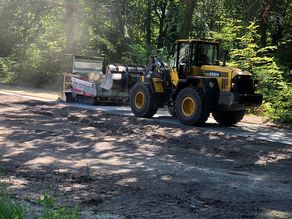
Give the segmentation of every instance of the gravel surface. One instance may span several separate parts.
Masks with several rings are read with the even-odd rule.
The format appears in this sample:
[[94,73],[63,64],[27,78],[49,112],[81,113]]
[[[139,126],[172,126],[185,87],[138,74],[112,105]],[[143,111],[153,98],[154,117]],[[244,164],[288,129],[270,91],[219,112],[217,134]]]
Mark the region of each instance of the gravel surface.
[[237,137],[216,131],[173,124],[163,124],[153,120],[143,120],[133,117],[109,114],[102,112],[78,109],[55,103],[46,103],[0,94],[0,181],[8,183],[15,198],[32,200],[46,192],[52,193],[60,203],[68,205],[80,205],[85,212],[92,212],[89,217],[95,218],[94,212],[102,212],[132,218],[292,218],[292,146],[264,141],[248,137]]

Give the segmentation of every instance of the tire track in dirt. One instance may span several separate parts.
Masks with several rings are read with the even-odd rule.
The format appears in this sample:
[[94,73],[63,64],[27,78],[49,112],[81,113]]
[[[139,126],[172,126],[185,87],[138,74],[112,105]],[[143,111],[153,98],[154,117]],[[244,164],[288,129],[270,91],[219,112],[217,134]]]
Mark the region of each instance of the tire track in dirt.
[[0,174],[0,179],[10,179],[13,192],[20,197],[25,196],[36,197],[49,189],[63,203],[80,204],[85,210],[94,208],[99,212],[107,212],[117,215],[123,215],[134,218],[265,218],[274,211],[290,216],[292,211],[291,206],[292,199],[291,190],[292,150],[291,145],[279,144],[250,138],[231,136],[216,131],[162,123],[155,120],[141,120],[134,117],[116,115],[88,110],[82,110],[54,103],[45,103],[5,98],[5,105],[0,110],[0,131],[1,145],[3,149],[0,164],[6,171]]

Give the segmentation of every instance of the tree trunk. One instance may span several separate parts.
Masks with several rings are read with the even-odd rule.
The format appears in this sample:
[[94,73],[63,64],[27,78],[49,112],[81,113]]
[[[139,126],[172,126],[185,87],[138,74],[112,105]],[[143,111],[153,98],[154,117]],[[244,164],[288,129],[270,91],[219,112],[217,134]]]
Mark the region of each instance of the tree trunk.
[[195,5],[195,0],[185,0],[185,11],[182,26],[181,33],[180,37],[183,38],[188,38],[189,36],[190,30],[191,32],[192,18],[193,14]]
[[270,5],[268,1],[265,1],[264,6],[263,4],[263,9],[260,15],[260,21],[259,25],[260,35],[261,47],[266,47],[267,43],[267,33],[268,23],[267,25],[268,20],[267,20],[269,15],[270,7]]
[[261,4],[260,0],[254,0],[252,4],[248,7],[245,19],[246,22],[248,23],[256,19],[257,19],[258,14],[258,12],[259,14],[258,9],[261,8]]
[[151,47],[151,34],[152,36],[151,29],[151,18],[152,4],[151,0],[147,0],[147,5],[146,22],[146,40],[147,48],[149,51],[150,53]]
[[289,1],[279,1],[281,2],[274,3],[273,6],[274,6],[273,11],[275,11],[279,14],[278,15],[276,18],[276,23],[274,32],[271,33],[272,43],[272,45],[278,45],[279,41],[284,37],[285,28],[284,24],[284,20],[285,20],[289,5]]
[[67,47],[66,49],[67,53],[72,54],[74,54],[75,46],[74,47],[75,30],[74,32],[75,26],[75,16],[74,18],[75,9],[74,5],[71,0],[67,0],[66,2],[65,9],[66,12],[65,17],[65,28],[67,43]]
[[166,12],[167,2],[162,2],[161,5],[160,9],[161,13],[161,16],[159,16],[159,34],[157,47],[158,49],[163,48],[164,44],[165,30],[164,32],[165,24]]

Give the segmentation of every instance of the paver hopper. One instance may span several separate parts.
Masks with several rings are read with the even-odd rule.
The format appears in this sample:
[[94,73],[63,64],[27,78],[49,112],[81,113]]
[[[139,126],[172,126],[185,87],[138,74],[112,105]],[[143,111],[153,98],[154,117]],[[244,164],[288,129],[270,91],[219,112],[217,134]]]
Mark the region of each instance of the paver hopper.
[[103,66],[104,58],[99,57],[73,56],[73,66],[72,73],[64,73],[64,79],[61,99],[65,102],[88,102],[92,103],[101,102],[105,102],[124,103],[128,102],[129,97],[129,93],[132,87],[141,76],[144,75],[145,70],[144,66],[118,64],[113,64],[107,65],[105,69]]

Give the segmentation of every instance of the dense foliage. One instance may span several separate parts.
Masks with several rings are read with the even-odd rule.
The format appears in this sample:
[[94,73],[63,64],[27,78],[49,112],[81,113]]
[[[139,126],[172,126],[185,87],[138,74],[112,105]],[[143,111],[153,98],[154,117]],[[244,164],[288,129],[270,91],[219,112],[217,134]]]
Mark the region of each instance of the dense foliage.
[[264,94],[265,100],[262,110],[271,118],[278,121],[292,121],[292,111],[292,75],[291,71],[292,63],[292,3],[288,0],[142,0],[0,0],[0,77],[2,81],[29,83],[38,86],[48,86],[55,83],[57,77],[66,67],[66,54],[100,55],[104,54],[108,62],[145,63],[149,54],[157,53],[157,49],[163,49],[162,54],[164,58],[168,57],[172,43],[178,38],[197,37],[211,37],[222,41],[223,50],[230,50],[230,64],[251,72],[260,80],[259,91]]

